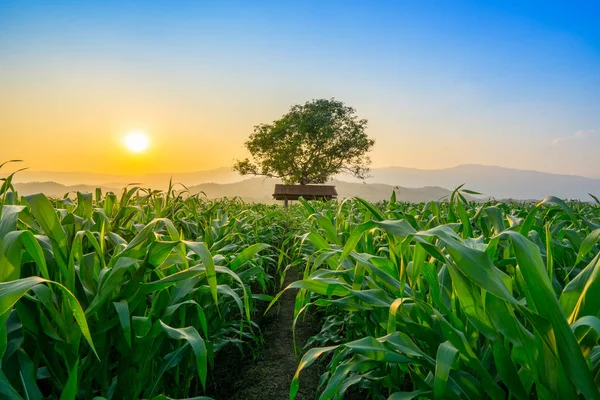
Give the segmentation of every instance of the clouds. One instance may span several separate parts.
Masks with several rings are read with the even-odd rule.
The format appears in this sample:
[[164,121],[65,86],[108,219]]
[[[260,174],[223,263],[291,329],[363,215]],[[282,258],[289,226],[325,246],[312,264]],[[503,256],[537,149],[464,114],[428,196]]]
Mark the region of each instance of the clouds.
[[554,147],[555,146],[563,142],[577,140],[594,137],[596,136],[600,136],[600,129],[596,129],[592,130],[579,130],[571,134],[559,137],[554,139],[551,143]]

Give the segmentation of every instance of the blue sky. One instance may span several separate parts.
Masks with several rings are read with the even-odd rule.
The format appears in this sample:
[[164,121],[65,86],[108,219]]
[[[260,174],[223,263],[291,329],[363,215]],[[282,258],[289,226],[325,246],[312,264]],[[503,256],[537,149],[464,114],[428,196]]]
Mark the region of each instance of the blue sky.
[[[179,1],[29,2],[0,0],[0,134],[9,141],[0,151],[0,159],[25,158],[33,169],[114,172],[128,167],[147,172],[178,172],[226,166],[244,155],[243,143],[256,124],[277,119],[293,104],[321,97],[335,97],[356,108],[358,114],[369,120],[369,133],[378,141],[372,155],[374,167],[394,165],[438,169],[468,162],[600,177],[600,23],[600,2],[505,1],[387,2],[318,1],[278,2]],[[119,136],[129,129],[145,129],[152,139],[154,152],[134,160],[117,146]]]

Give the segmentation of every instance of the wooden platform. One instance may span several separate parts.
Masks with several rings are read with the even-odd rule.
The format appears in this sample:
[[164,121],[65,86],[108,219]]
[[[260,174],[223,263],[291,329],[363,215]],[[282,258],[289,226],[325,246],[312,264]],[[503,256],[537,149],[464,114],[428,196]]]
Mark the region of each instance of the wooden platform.
[[337,193],[335,186],[327,185],[290,185],[276,184],[275,187],[273,197],[277,200],[284,200],[284,206],[287,207],[289,200],[297,200],[301,197],[308,200],[328,200],[337,198]]

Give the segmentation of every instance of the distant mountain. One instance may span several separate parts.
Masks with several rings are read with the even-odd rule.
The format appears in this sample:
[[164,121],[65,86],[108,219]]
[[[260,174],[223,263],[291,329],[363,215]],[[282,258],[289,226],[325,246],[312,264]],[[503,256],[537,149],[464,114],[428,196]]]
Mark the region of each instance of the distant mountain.
[[396,199],[400,201],[418,203],[432,201],[437,201],[450,195],[452,191],[436,186],[429,186],[417,188],[411,188],[381,184],[357,183],[338,181],[334,181],[338,194],[341,198],[352,197],[359,197],[371,202],[376,202],[385,200],[389,200],[393,190],[396,188]]
[[[275,183],[282,183],[275,179],[252,178],[234,183],[224,184],[207,183],[189,187],[191,194],[202,193],[211,199],[227,197],[232,198],[237,197],[248,202],[277,203],[272,197]],[[356,196],[372,202],[389,200],[394,187],[390,185],[380,184],[353,183],[337,181],[333,181],[340,198]],[[50,197],[61,198],[68,192],[84,192],[93,193],[97,186],[83,185],[64,185],[54,182],[32,182],[28,183],[15,183],[15,188],[22,196],[37,193],[43,193]],[[399,201],[418,202],[437,200],[449,195],[451,191],[438,187],[425,187],[423,188],[397,188],[396,196]],[[121,189],[101,186],[103,193],[110,191],[118,193]]]
[[[203,193],[209,198],[230,197],[228,198],[238,197],[246,201],[252,202],[275,203],[272,197],[275,184],[282,181],[275,179],[253,178],[234,183],[226,184],[217,184],[213,183],[196,185],[189,188],[191,193]],[[383,184],[354,183],[339,181],[333,181],[329,184],[335,185],[340,199],[343,198],[356,196],[372,202],[376,202],[390,199],[394,186]],[[399,187],[396,196],[398,201],[419,202],[437,200],[450,194],[450,191],[439,187],[407,188]]]
[[[217,169],[184,173],[163,173],[139,175],[98,174],[94,173],[76,172],[31,171],[27,170],[18,172],[14,178],[14,182],[20,183],[35,182],[54,182],[69,186],[82,184],[89,185],[104,185],[114,187],[122,187],[131,183],[139,183],[145,187],[150,187],[158,189],[167,189],[171,177],[174,183],[181,183],[188,186],[211,182],[220,183],[232,183],[243,179],[239,174],[235,172],[230,168],[224,167]],[[0,177],[6,176],[7,172],[3,171]]]
[[[521,199],[541,199],[547,196],[552,195],[562,198],[590,200],[588,193],[600,195],[600,179],[569,175],[563,175],[482,165],[462,165],[451,168],[431,170],[398,167],[376,168],[371,171],[372,178],[368,179],[367,183],[378,183],[413,188],[427,186],[436,186],[453,189],[464,183],[466,188],[477,191],[498,199],[506,198]],[[347,180],[346,176],[342,179]]]
[[[397,186],[404,188],[400,192],[409,188],[423,188],[428,197],[432,192],[434,187],[451,190],[464,183],[466,188],[478,191],[498,199],[541,199],[549,195],[553,195],[562,198],[589,200],[588,192],[600,196],[600,179],[569,175],[563,175],[482,165],[461,165],[451,168],[429,170],[399,167],[374,168],[371,172],[372,177],[365,182],[369,184],[369,189],[361,190],[355,187],[346,191],[344,184],[359,184],[358,180],[342,175],[335,177],[339,184],[338,192],[342,195],[346,193],[364,193],[365,199],[371,195],[381,197],[377,184],[383,184],[382,190],[391,193],[390,187]],[[189,187],[204,185],[202,190],[212,193],[226,193],[230,197],[242,193],[249,198],[269,198],[272,187],[273,181],[260,178],[245,180],[230,168],[224,167],[211,170],[186,173],[134,175],[114,175],[71,172],[23,171],[16,174],[14,182],[18,183],[51,181],[69,186],[80,185],[119,188],[131,183],[139,183],[143,186],[158,189],[166,189],[172,176],[174,183],[181,183]],[[229,189],[226,184],[240,184]],[[411,196],[415,196],[416,192],[411,190]],[[212,186],[208,183],[221,184]],[[266,184],[269,188],[263,189]],[[260,184],[256,182],[269,182]]]
[[[65,185],[54,182],[29,182],[27,183],[15,183],[14,186],[17,191],[20,195],[28,195],[38,193],[43,193],[50,197],[61,198],[67,193],[72,192],[94,193],[98,186],[84,185]],[[111,191],[118,193],[120,189],[105,187],[100,187],[104,193]]]

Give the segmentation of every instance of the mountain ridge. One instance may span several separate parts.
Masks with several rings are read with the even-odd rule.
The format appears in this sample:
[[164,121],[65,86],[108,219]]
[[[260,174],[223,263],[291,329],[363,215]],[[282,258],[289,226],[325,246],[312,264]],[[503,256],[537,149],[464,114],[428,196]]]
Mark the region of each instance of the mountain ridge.
[[[86,175],[92,177],[112,177],[109,179],[126,180],[130,177],[165,176],[186,175],[229,172],[235,175],[240,175],[233,171],[232,167],[223,166],[208,169],[180,172],[158,172],[137,174],[117,173],[106,173],[79,171],[32,170],[28,169],[19,172],[20,175],[37,174],[74,175]],[[590,179],[600,179],[600,175],[590,176],[586,176],[577,174],[559,173],[529,169],[523,169],[503,166],[471,163],[466,163],[447,167],[439,168],[420,168],[407,166],[397,165],[378,167],[371,167],[371,170],[376,170],[397,169],[419,171],[425,172],[454,170],[466,167],[489,168],[496,168],[505,170],[525,172],[531,172],[544,174],[557,175],[568,177],[580,177]],[[3,170],[0,176],[6,176],[7,172]]]
[[[441,199],[450,195],[452,191],[439,187],[407,188],[401,188],[383,184],[376,184],[354,183],[339,181],[334,181],[339,198],[354,197],[360,197],[368,201],[377,202],[390,199],[392,191],[396,190],[396,200],[417,203]],[[227,197],[232,198],[236,197],[248,202],[256,202],[272,204],[279,203],[272,198],[274,185],[282,181],[270,178],[252,178],[241,181],[227,184],[207,183],[187,187],[191,194],[201,194],[210,199]],[[15,189],[22,195],[27,195],[35,193],[44,193],[50,197],[61,198],[70,192],[94,192],[97,186],[83,185],[64,185],[54,182],[29,182],[27,183],[14,183]],[[105,193],[109,191],[117,193],[122,189],[112,187],[98,186]]]
[[[465,183],[465,188],[477,191],[494,198],[540,199],[552,194],[561,198],[589,200],[588,193],[600,195],[600,179],[575,175],[561,174],[477,164],[462,164],[453,167],[438,169],[424,169],[396,166],[376,168],[371,169],[370,177],[365,182],[370,185],[379,184],[409,188],[440,187],[451,190]],[[247,180],[226,166],[216,169],[193,172],[171,174],[167,173],[136,175],[93,174],[86,180],[86,173],[77,172],[21,171],[15,175],[14,182],[21,184],[36,181],[51,181],[68,186],[84,185],[89,186],[103,186],[117,188],[138,181],[140,186],[166,190],[171,178],[174,183],[180,183],[190,187],[208,183],[225,184],[241,183]],[[340,182],[355,183],[362,182],[348,175],[338,175],[333,178]]]

